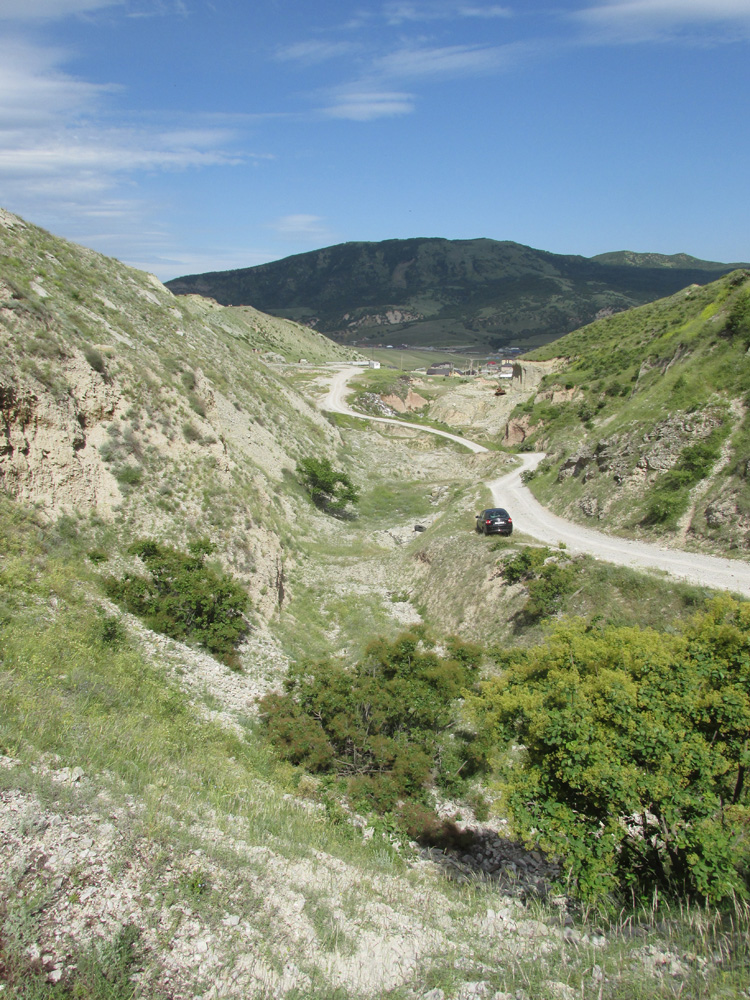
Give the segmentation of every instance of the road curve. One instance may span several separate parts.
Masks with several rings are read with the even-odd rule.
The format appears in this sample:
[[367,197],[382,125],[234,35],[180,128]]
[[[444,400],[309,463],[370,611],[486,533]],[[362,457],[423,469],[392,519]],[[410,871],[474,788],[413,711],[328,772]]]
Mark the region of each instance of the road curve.
[[[677,578],[714,589],[734,591],[750,598],[750,564],[741,560],[733,560],[674,549],[605,534],[568,521],[552,513],[539,503],[521,479],[522,472],[535,468],[545,456],[541,453],[520,454],[521,465],[488,484],[495,505],[511,510],[516,528],[546,544],[565,544],[566,550],[574,554],[587,554],[609,562],[641,570],[648,569],[665,572]],[[485,447],[459,436],[418,424],[412,424],[390,418],[371,417],[348,408],[345,400],[348,379],[362,368],[349,367],[338,372],[332,379],[329,391],[319,404],[322,409],[379,422],[411,427],[456,441],[476,453],[489,451]]]
[[545,456],[541,453],[521,454],[522,465],[488,484],[493,496],[493,502],[512,511],[514,523],[520,530],[548,544],[564,543],[568,551],[575,554],[586,553],[603,560],[641,570],[648,569],[666,572],[675,577],[697,584],[717,589],[731,590],[750,598],[750,566],[747,562],[722,558],[676,549],[669,549],[648,543],[605,534],[571,522],[550,512],[533,495],[521,480],[522,473],[537,466]]
[[354,367],[348,367],[338,372],[331,380],[328,393],[319,403],[319,407],[325,411],[354,416],[362,419],[389,424],[393,424],[400,427],[409,427],[434,434],[456,442],[464,446],[469,450],[475,453],[488,452],[487,448],[477,443],[467,440],[460,436],[419,424],[409,423],[399,419],[370,416],[351,409],[346,403],[347,381],[353,374],[362,372],[362,368]]

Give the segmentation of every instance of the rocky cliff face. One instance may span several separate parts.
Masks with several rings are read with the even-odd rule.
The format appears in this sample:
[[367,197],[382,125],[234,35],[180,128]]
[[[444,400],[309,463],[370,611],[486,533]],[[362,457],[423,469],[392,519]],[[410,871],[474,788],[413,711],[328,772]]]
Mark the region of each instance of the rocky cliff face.
[[98,449],[105,439],[103,424],[115,417],[121,394],[116,386],[107,383],[81,358],[71,358],[61,370],[70,389],[64,398],[57,398],[39,385],[32,387],[6,375],[4,384],[0,384],[0,411],[2,422],[0,442],[0,484],[9,495],[42,506],[51,515],[85,509],[96,509],[111,515],[114,505],[122,499],[116,480],[102,460]]

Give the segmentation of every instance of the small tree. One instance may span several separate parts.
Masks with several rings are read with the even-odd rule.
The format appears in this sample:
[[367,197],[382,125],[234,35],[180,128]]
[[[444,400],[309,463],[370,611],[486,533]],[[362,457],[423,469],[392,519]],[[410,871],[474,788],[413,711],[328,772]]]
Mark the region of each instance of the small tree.
[[334,470],[329,460],[309,457],[301,460],[298,464],[297,469],[302,483],[307,490],[316,506],[325,511],[339,516],[345,513],[348,504],[356,504],[359,498],[359,492],[346,473]]

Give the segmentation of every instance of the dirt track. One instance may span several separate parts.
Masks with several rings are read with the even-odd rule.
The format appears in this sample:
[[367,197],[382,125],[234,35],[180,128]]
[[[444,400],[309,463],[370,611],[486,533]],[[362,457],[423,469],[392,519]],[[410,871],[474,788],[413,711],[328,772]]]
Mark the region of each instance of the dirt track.
[[[541,453],[520,455],[521,464],[511,472],[489,483],[494,503],[511,511],[516,529],[547,544],[556,545],[562,542],[571,553],[586,553],[603,560],[637,569],[661,572],[713,589],[730,590],[750,598],[750,564],[741,560],[732,560],[673,549],[604,534],[566,520],[550,512],[539,503],[521,481],[522,471],[535,467],[545,456]],[[362,368],[346,367],[333,376],[328,393],[319,404],[322,409],[380,422],[412,427],[456,441],[474,453],[487,452],[485,447],[460,436],[391,418],[370,417],[352,410],[345,402],[348,379]]]

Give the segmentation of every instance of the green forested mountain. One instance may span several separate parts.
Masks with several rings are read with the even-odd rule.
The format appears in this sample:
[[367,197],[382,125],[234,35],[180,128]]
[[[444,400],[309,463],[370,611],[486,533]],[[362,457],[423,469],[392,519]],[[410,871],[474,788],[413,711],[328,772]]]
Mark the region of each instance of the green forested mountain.
[[181,277],[167,283],[176,294],[194,293],[209,296],[224,304],[245,304],[307,324],[339,341],[404,342],[415,345],[477,345],[484,349],[515,345],[527,348],[544,344],[601,316],[663,297],[693,283],[702,284],[741,265],[701,261],[684,254],[671,256],[623,251],[590,258],[549,253],[511,242],[487,239],[457,240],[418,238],[378,242],[352,242],[294,256],[257,267]]

